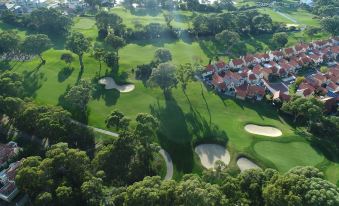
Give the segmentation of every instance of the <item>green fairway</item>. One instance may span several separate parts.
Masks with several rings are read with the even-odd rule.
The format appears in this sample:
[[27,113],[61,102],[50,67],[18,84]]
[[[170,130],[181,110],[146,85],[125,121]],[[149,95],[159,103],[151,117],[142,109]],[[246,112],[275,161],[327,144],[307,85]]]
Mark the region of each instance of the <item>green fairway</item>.
[[310,145],[303,142],[280,143],[276,142],[268,141],[263,141],[254,145],[254,149],[257,154],[262,157],[274,163],[277,167],[279,171],[286,172],[291,168],[295,166],[315,166],[320,163],[324,160],[324,156],[316,152]]

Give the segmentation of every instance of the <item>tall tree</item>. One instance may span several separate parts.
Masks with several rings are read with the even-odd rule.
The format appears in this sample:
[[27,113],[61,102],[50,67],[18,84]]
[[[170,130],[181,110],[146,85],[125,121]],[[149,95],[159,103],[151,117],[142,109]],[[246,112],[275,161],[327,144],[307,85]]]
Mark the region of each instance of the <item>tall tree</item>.
[[175,73],[176,69],[174,65],[170,63],[161,63],[163,64],[159,64],[158,67],[153,69],[150,77],[148,81],[151,86],[158,86],[163,90],[165,94],[173,87],[177,85],[177,81]]
[[31,35],[27,36],[22,45],[23,51],[28,54],[31,55],[38,55],[41,61],[41,64],[45,64],[46,62],[47,61],[43,59],[42,54],[44,52],[51,48],[52,44],[50,39],[49,39],[47,35],[43,34],[39,34],[35,35]]
[[72,63],[74,59],[72,55],[73,54],[67,53],[63,53],[60,58],[62,60],[67,64],[69,69],[71,69],[71,63]]
[[0,32],[0,55],[9,54],[14,52],[17,51],[20,41],[20,37],[18,36],[16,32],[12,31],[2,31],[4,32]]
[[120,129],[127,129],[129,124],[129,119],[125,117],[123,113],[117,110],[113,110],[110,115],[106,118],[105,122],[107,127],[109,128],[114,126],[115,128],[119,130]]
[[321,21],[321,26],[323,29],[324,30],[328,32],[329,33],[334,36],[339,35],[339,15],[337,15],[335,16],[326,18]]
[[273,33],[272,42],[277,48],[279,48],[283,47],[287,44],[288,40],[288,36],[287,33],[283,32],[279,32],[274,34]]
[[181,85],[183,92],[185,92],[187,87],[187,84],[191,81],[193,80],[194,74],[194,70],[192,65],[188,63],[187,64],[181,65],[177,68],[176,72],[176,76],[178,80]]
[[106,56],[105,50],[101,48],[94,48],[94,57],[99,63],[99,77],[101,72],[102,67],[102,63],[105,59],[105,54]]
[[172,60],[172,56],[171,52],[167,49],[163,48],[160,48],[156,50],[154,55],[154,59],[153,61],[159,64],[160,63],[164,63]]
[[79,58],[80,68],[82,72],[84,70],[83,57],[84,53],[88,52],[90,48],[90,40],[85,37],[82,33],[76,32],[74,33],[72,33],[68,38],[66,44],[66,48],[74,53],[78,55]]
[[232,47],[240,41],[240,37],[237,33],[232,31],[225,30],[220,33],[215,35],[215,37],[223,46],[227,48],[227,50],[226,48],[227,54],[232,48]]
[[118,54],[119,49],[123,47],[126,43],[124,39],[120,37],[113,34],[108,34],[108,35],[105,39],[105,43],[111,48],[118,53],[116,54],[118,55]]

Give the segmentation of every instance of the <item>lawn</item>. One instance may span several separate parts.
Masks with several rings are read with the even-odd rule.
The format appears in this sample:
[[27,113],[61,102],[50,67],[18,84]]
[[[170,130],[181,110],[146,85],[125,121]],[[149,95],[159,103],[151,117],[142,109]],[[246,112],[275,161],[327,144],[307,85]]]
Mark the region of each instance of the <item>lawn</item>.
[[272,162],[276,165],[278,170],[284,172],[288,171],[291,167],[298,166],[315,166],[325,160],[322,154],[316,152],[309,144],[302,142],[298,142],[282,143],[270,141],[262,141],[254,145],[254,149],[257,154],[261,157],[266,159]]

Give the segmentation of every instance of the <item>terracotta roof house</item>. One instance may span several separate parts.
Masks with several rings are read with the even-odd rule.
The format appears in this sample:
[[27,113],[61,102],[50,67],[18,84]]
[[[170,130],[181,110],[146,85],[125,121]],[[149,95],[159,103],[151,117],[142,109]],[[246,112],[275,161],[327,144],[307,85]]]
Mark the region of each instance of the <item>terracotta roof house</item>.
[[339,54],[339,46],[336,46],[331,48],[332,56],[335,60]]
[[337,67],[333,68],[331,68],[328,70],[328,74],[331,76],[339,77],[339,68]]
[[244,84],[240,86],[235,88],[236,98],[238,99],[245,100],[247,95],[247,90],[248,84],[244,83],[246,84]]
[[220,60],[221,61],[218,61],[215,65],[218,70],[218,71],[225,70],[226,69],[226,65],[224,61]]
[[258,63],[266,62],[270,61],[270,57],[269,54],[265,53],[258,53],[260,54],[256,54],[255,57],[257,60],[258,58]]
[[15,142],[9,142],[6,144],[0,144],[0,167],[5,167],[12,158],[16,157],[19,152],[19,148],[20,149]]
[[268,81],[269,79],[269,77],[273,72],[271,68],[263,68],[261,71],[262,75],[263,73],[263,78]]
[[231,60],[229,64],[230,67],[232,68],[239,69],[243,67],[244,65],[245,67],[245,64],[243,60],[241,59],[233,59],[235,60]]
[[339,84],[339,76],[332,76],[331,78],[330,76],[330,81],[331,81],[336,84]]
[[224,92],[226,88],[226,85],[223,78],[219,75],[216,72],[214,75],[213,73],[212,79],[212,83],[217,91],[220,92]]
[[322,63],[323,61],[323,59],[321,55],[316,54],[313,54],[309,55],[310,59],[316,64],[318,65]]
[[281,60],[284,56],[283,52],[279,51],[273,51],[269,53],[270,59],[272,61],[277,61]]
[[213,65],[209,64],[210,65],[205,66],[205,69],[202,73],[202,77],[204,78],[208,76],[212,76],[210,75],[214,74],[215,70],[215,67]]
[[249,54],[247,55],[243,57],[242,58],[243,62],[244,61],[245,66],[250,66],[256,64],[254,63],[258,63],[258,61],[254,56],[254,55]]
[[314,75],[313,74],[313,79],[317,81],[318,82],[317,85],[321,85],[327,82],[327,78],[323,75],[319,73],[318,73]]
[[289,73],[294,73],[295,71],[293,66],[288,63],[281,63],[279,64],[279,68],[278,72],[281,77],[283,77],[287,75]]
[[296,90],[296,95],[302,96],[305,97],[309,96],[314,94],[315,88],[309,84],[304,82],[300,84],[297,91]]
[[294,69],[298,69],[301,68],[301,67],[298,62],[297,59],[298,58],[291,58],[291,61],[290,59],[289,63]]
[[280,99],[282,101],[289,101],[291,98],[291,96],[280,91],[278,91],[274,93],[273,96],[273,100]]
[[326,89],[332,92],[336,92],[339,91],[339,85],[338,85],[335,83],[331,81],[331,82],[328,83],[326,87]]
[[9,165],[9,168],[4,170],[0,172],[0,199],[1,199],[7,202],[11,202],[11,200],[13,200],[19,192],[15,184],[15,178],[17,169],[21,166],[21,162],[19,161]]
[[296,54],[303,53],[301,52],[306,52],[308,49],[310,47],[306,44],[299,44],[294,47],[296,52]]
[[295,55],[295,50],[292,48],[286,48],[283,50],[286,57],[290,57],[294,55]]
[[325,47],[330,45],[329,41],[323,40],[320,40],[312,42],[314,48],[319,49],[321,49]]
[[247,89],[247,97],[253,99],[260,101],[261,101],[265,94],[265,89],[262,87],[255,85],[249,85]]

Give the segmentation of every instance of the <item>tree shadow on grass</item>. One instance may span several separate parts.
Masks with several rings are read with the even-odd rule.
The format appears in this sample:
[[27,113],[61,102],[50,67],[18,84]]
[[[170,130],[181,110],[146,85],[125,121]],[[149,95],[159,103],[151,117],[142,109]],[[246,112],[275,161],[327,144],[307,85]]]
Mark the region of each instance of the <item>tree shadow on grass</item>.
[[63,82],[70,77],[74,70],[74,68],[65,67],[59,71],[58,76],[58,80],[59,82]]
[[92,98],[96,100],[100,100],[101,98],[105,101],[105,105],[107,106],[111,106],[116,104],[120,96],[120,92],[118,90],[114,89],[108,90],[104,88],[104,85],[102,85],[98,84],[98,79],[97,77],[92,79],[93,89],[92,94]]
[[29,96],[34,98],[36,96],[36,92],[42,85],[41,81],[44,80],[45,80],[44,75],[44,74],[37,71],[38,70],[33,70],[31,71],[24,71],[23,73],[23,77],[24,81],[23,82],[25,93]]
[[[197,111],[196,111],[192,105],[190,107],[190,112],[185,114],[179,106],[171,94],[167,94],[165,101],[165,106],[161,106],[158,100],[157,104],[150,106],[151,114],[158,118],[160,122],[160,127],[158,136],[160,144],[171,156],[176,167],[179,172],[188,173],[192,172],[194,165],[194,157],[192,145],[194,146],[200,143],[219,143],[223,145],[226,145],[228,139],[226,133],[218,128],[216,125],[212,124],[207,120]],[[189,104],[190,102],[188,95],[187,97]]]
[[188,132],[188,126],[186,122],[185,115],[181,108],[178,105],[176,101],[171,94],[168,94],[165,100],[166,101],[164,106],[160,105],[159,101],[155,104],[150,106],[151,114],[156,117],[157,117],[160,122],[158,138],[161,146],[171,155],[172,159],[176,166],[178,171],[188,173],[192,171],[194,166],[193,152],[191,146],[192,135]]

